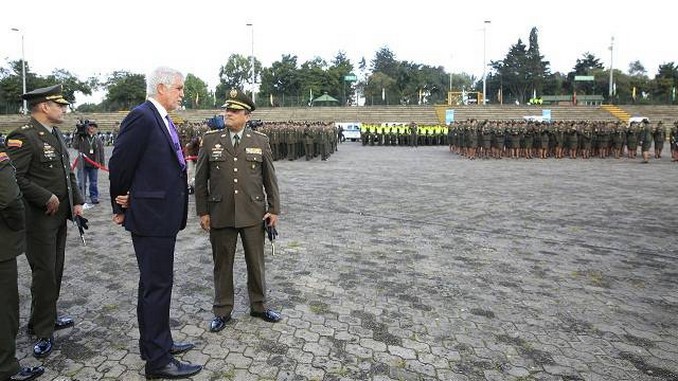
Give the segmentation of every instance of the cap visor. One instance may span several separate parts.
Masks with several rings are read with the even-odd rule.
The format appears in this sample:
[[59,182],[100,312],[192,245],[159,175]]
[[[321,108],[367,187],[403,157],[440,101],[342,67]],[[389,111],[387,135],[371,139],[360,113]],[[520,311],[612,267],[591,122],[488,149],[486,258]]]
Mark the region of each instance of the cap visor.
[[245,110],[246,108],[240,105],[233,103],[226,102],[222,107],[223,108],[228,109],[241,110]]

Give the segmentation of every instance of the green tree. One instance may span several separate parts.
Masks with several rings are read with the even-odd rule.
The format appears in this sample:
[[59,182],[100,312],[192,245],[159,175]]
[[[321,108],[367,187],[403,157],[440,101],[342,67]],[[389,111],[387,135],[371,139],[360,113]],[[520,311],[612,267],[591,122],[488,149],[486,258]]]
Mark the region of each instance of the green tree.
[[628,73],[629,75],[634,76],[643,75],[641,76],[647,75],[647,71],[640,61],[636,60],[637,61],[634,61],[629,64]]
[[342,105],[346,105],[353,97],[351,96],[353,87],[353,83],[344,81],[344,77],[352,73],[354,69],[353,65],[346,56],[345,52],[339,51],[332,62],[332,64],[327,71],[327,76],[328,86],[332,87],[333,86],[341,90],[341,97],[336,99],[342,100]]
[[526,53],[526,75],[531,84],[531,88],[532,92],[540,95],[543,94],[543,89],[546,79],[549,77],[550,73],[549,67],[550,63],[549,61],[544,61],[544,56],[542,56],[539,49],[538,36],[538,31],[536,27],[532,27],[529,38],[529,46]]
[[85,95],[91,95],[93,89],[97,83],[96,79],[91,79],[88,81],[80,81],[76,76],[64,69],[57,69],[44,79],[49,83],[54,84],[63,84],[63,96],[72,103],[76,101],[75,93],[79,92]]
[[390,98],[390,95],[395,93],[396,89],[396,80],[381,72],[377,72],[372,74],[369,78],[365,88],[366,103],[370,105],[382,105],[393,104]]
[[184,106],[188,109],[207,109],[215,107],[214,99],[208,90],[207,83],[189,72],[186,76],[184,83]]
[[627,100],[625,103],[647,103],[650,101],[643,97],[643,93],[647,93],[652,87],[651,81],[647,74],[647,72],[643,65],[638,61],[634,61],[629,64],[628,73],[628,82],[624,88],[621,83],[617,81],[617,92],[627,90],[628,94],[628,98],[623,98],[619,100],[621,101]]
[[568,86],[570,91],[574,93],[576,88],[576,94],[588,94],[590,95],[595,94],[596,82],[586,81],[578,82],[574,81],[576,76],[604,76],[603,74],[604,66],[596,56],[589,52],[585,52],[581,58],[577,59],[574,68],[568,75]]
[[102,103],[103,108],[108,111],[116,111],[129,110],[136,105],[143,102],[146,98],[146,80],[144,74],[136,74],[125,71],[117,71],[112,73],[106,81],[105,86],[107,93]]
[[281,60],[272,63],[271,68],[263,68],[261,72],[261,84],[259,94],[264,97],[273,98],[273,102],[272,106],[284,105],[285,98],[290,99],[301,96],[301,83],[299,70],[297,66],[297,56],[293,55],[282,55]]
[[653,99],[656,103],[667,104],[672,104],[676,103],[675,96],[676,87],[678,83],[678,69],[673,62],[669,63],[666,63],[659,66],[658,73],[654,79],[654,84],[652,94]]
[[314,98],[326,93],[338,99],[340,98],[341,87],[333,88],[332,89],[329,83],[327,72],[326,72],[329,67],[326,61],[320,57],[316,57],[303,63],[300,69],[300,75],[302,90],[305,94],[308,90],[309,97],[312,92]]
[[396,78],[398,75],[398,70],[399,62],[395,58],[395,54],[387,47],[381,47],[375,54],[375,58],[371,62],[372,73],[380,72],[392,78]]
[[527,95],[530,89],[533,85],[533,81],[529,72],[530,67],[527,52],[527,48],[520,38],[517,43],[512,45],[503,61],[493,61],[491,65],[500,77],[503,84],[502,88],[506,90],[503,95],[504,101],[508,97],[515,99],[522,103],[527,99]]
[[[248,83],[251,90],[252,76],[252,64],[250,58],[244,56],[239,54],[232,54],[228,59],[225,65],[221,66],[219,73],[220,83],[216,86],[215,94],[217,99],[226,99],[226,93],[232,89],[240,89],[246,92],[245,85]],[[261,70],[261,63],[255,59],[255,74]]]
[[[8,62],[9,68],[4,68],[0,69],[0,112],[7,114],[19,113],[22,105],[21,96],[23,92],[22,71],[20,59],[19,61],[12,61]],[[29,68],[27,64],[26,66],[27,73]]]

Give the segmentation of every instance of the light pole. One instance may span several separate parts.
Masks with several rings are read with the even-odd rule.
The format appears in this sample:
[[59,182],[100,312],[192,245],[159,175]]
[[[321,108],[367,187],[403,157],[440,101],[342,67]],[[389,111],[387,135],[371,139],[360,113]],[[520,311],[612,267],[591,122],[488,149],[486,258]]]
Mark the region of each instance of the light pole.
[[612,103],[612,98],[614,94],[613,75],[613,53],[614,37],[615,36],[611,37],[611,43],[609,48],[610,52],[610,69],[609,88],[609,102]]
[[[21,38],[22,70],[22,87],[23,93],[21,94],[26,94],[26,80],[25,65],[24,42],[24,35],[22,31],[17,28],[11,28],[11,30],[17,32],[21,34]],[[27,114],[27,102],[24,98],[21,112],[22,112],[23,116]]]
[[255,105],[256,104],[255,97],[255,69],[254,48],[254,32],[253,25],[252,23],[248,23],[245,25],[251,27],[251,61],[252,71],[251,75],[252,85],[252,101]]
[[486,66],[487,68],[486,59],[486,33],[487,25],[491,23],[490,19],[484,21],[483,32],[483,97],[482,101],[484,106],[486,103]]

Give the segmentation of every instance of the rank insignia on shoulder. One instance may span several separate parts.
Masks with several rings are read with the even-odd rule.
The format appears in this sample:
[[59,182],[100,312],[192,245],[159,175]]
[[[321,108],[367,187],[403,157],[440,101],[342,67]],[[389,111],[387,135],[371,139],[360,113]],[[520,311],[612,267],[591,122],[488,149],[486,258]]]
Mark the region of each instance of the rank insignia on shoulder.
[[24,130],[30,129],[32,126],[27,124],[27,125],[22,126],[21,129]]
[[22,147],[23,143],[21,140],[15,139],[9,139],[6,144],[8,148],[9,147],[20,148]]

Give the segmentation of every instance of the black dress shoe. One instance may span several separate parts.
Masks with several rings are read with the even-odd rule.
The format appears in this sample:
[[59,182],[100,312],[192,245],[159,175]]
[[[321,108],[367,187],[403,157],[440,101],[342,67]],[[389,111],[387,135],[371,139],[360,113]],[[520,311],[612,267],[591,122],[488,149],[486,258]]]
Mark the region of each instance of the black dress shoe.
[[9,377],[8,381],[25,381],[32,380],[38,377],[44,373],[44,368],[40,366],[35,367],[22,367],[19,372],[14,375]]
[[[190,350],[194,348],[196,346],[195,345],[191,343],[186,343],[176,342],[174,343],[173,343],[170,349],[170,354],[174,355],[175,354],[179,354]],[[143,361],[147,361],[147,358],[143,350],[143,349],[140,348],[140,356]]]
[[281,315],[277,312],[273,310],[269,309],[266,309],[266,310],[262,312],[250,311],[250,316],[256,317],[266,321],[268,322],[275,323],[281,320],[282,319]]
[[170,350],[170,354],[172,354],[172,355],[181,353],[186,352],[194,348],[195,346],[194,344],[190,343],[188,343],[174,342]]
[[40,338],[35,344],[33,349],[33,353],[36,358],[42,358],[48,356],[51,352],[53,348],[54,341],[53,336],[49,338]]
[[54,330],[59,330],[67,328],[75,326],[74,325],[74,321],[72,318],[68,317],[60,317],[55,320],[55,323]]
[[174,379],[187,378],[201,371],[202,366],[179,362],[178,360],[172,359],[166,366],[154,371],[146,371],[146,379],[160,379],[158,378]]
[[215,316],[213,320],[211,321],[210,326],[210,331],[213,332],[218,332],[225,328],[226,323],[231,320],[231,316],[229,315],[227,316]]

